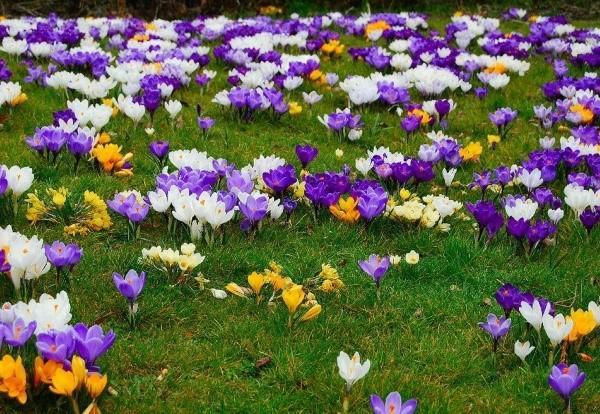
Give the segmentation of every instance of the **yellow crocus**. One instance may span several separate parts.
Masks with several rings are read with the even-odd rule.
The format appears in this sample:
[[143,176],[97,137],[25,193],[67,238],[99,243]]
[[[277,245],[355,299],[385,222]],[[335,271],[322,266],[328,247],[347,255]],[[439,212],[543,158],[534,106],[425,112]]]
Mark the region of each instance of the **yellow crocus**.
[[80,356],[74,355],[71,362],[71,370],[74,375],[77,382],[76,389],[80,389],[85,382],[87,375],[87,370],[85,362]]
[[346,198],[340,197],[337,204],[331,205],[329,208],[330,212],[338,219],[344,222],[350,223],[354,223],[358,221],[360,217],[360,214],[357,208],[358,200],[350,196]]
[[26,391],[27,387],[26,372],[20,356],[15,360],[11,355],[5,355],[0,362],[0,392],[3,392],[7,394],[9,398],[17,399],[20,404],[25,404],[27,400],[27,395]]
[[242,297],[246,297],[246,291],[240,286],[233,282],[231,282],[226,285],[225,289],[231,293],[237,296]]
[[105,388],[108,380],[107,375],[102,375],[98,373],[91,373],[85,378],[85,383],[86,389],[89,395],[92,399],[96,399],[101,395]]
[[287,307],[289,312],[291,315],[295,314],[298,308],[304,299],[305,295],[302,285],[294,284],[284,290],[282,294],[282,298]]
[[48,384],[52,384],[52,378],[58,368],[63,368],[63,364],[52,360],[49,360],[45,363],[42,358],[38,356],[35,360],[34,365],[35,376],[34,377],[34,384],[37,388],[41,383]]
[[260,274],[256,272],[252,272],[247,278],[248,283],[255,294],[255,295],[259,295],[260,291],[262,288],[266,280],[265,279],[264,275]]
[[294,101],[290,101],[289,104],[289,112],[291,116],[299,115],[302,111],[302,106],[298,104],[298,103]]
[[479,158],[483,151],[483,147],[482,147],[481,143],[477,142],[471,142],[466,146],[460,149],[459,153],[461,157],[462,157],[464,161],[475,161],[479,160]]
[[320,304],[316,304],[310,308],[299,320],[299,322],[305,322],[312,319],[316,318],[321,312],[322,309]]
[[52,378],[52,383],[50,386],[50,391],[56,394],[68,397],[72,397],[73,393],[76,389],[78,385],[78,380],[75,374],[70,371],[66,371],[62,368],[58,368],[54,374]]
[[573,310],[571,310],[570,318],[573,322],[573,327],[569,334],[567,338],[569,342],[573,342],[587,335],[593,331],[597,324],[595,319],[593,313],[589,311],[585,311],[581,309]]

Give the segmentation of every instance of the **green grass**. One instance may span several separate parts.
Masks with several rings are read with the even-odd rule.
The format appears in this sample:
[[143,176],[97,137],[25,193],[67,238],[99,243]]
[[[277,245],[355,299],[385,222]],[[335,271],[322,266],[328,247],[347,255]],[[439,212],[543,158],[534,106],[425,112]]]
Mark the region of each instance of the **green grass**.
[[[213,287],[221,288],[230,280],[244,285],[247,275],[274,260],[282,265],[286,274],[299,282],[328,262],[337,267],[347,286],[339,295],[317,295],[324,311],[317,319],[290,332],[285,327],[286,313],[280,305],[274,311],[234,296],[220,302],[191,282],[173,288],[160,274],[152,273],[140,301],[139,325],[132,332],[126,323],[125,304],[112,284],[111,273],[137,268],[142,248],[157,245],[176,247],[180,243],[166,237],[164,223],[155,215],[143,225],[139,241],[124,241],[125,223],[117,216],[112,230],[72,240],[57,227],[29,226],[22,210],[15,227],[26,235],[38,234],[48,242],[57,239],[80,242],[86,255],[76,269],[70,296],[74,322],[99,323],[116,331],[118,338],[113,348],[100,362],[118,396],[103,395],[100,405],[106,413],[277,412],[330,413],[340,411],[343,384],[334,361],[339,351],[357,352],[372,362],[371,372],[352,390],[352,412],[367,413],[369,394],[399,390],[404,398],[418,398],[422,413],[560,413],[562,404],[545,383],[549,370],[545,355],[537,354],[524,367],[512,353],[512,344],[524,332],[525,322],[517,315],[508,341],[502,342],[496,364],[491,358],[489,338],[475,325],[490,312],[500,313],[499,306],[484,304],[503,281],[556,300],[559,312],[568,313],[570,306],[584,307],[600,293],[595,277],[600,264],[597,232],[589,240],[571,214],[561,225],[558,245],[527,260],[503,233],[487,248],[475,245],[471,223],[454,220],[448,235],[385,221],[376,222],[366,234],[360,226],[346,226],[325,215],[315,224],[307,207],[295,212],[291,227],[269,225],[254,239],[245,238],[234,225],[227,227],[225,244],[211,248],[198,244],[199,251],[208,256],[200,268]],[[225,86],[224,67],[212,62],[210,66],[220,74],[203,97],[194,86],[175,95],[191,105],[183,110],[184,126],[173,130],[162,109],[155,120],[156,138],[169,140],[173,149],[198,148],[215,157],[225,157],[241,167],[260,154],[275,154],[295,163],[294,145],[301,142],[316,145],[321,153],[310,170],[337,169],[381,144],[410,155],[427,139],[422,134],[408,144],[403,141],[397,117],[376,106],[364,109],[365,133],[358,143],[340,143],[328,135],[315,116],[345,105],[345,97],[338,91],[298,117],[274,122],[260,116],[250,124],[238,124],[209,100]],[[52,111],[65,107],[65,98],[55,91],[24,85],[30,100],[15,110],[0,132],[0,162],[35,168],[35,190],[64,185],[74,191],[94,190],[108,200],[116,191],[135,188],[143,192],[152,189],[156,171],[146,149],[150,140],[140,125],[136,131],[122,115],[108,123],[115,142],[134,152],[135,176],[128,180],[102,175],[83,165],[76,177],[70,173],[71,161],[62,160],[57,169],[50,167],[26,148],[22,138],[52,120]],[[472,96],[454,96],[459,108],[451,115],[448,133],[464,143],[477,139],[486,147],[480,164],[463,166],[457,177],[465,184],[474,171],[520,160],[536,146],[541,133],[531,119],[533,105],[544,101],[538,86],[552,78],[551,68],[536,56],[525,78],[514,77],[504,92],[493,92],[482,104]],[[372,253],[404,253],[413,249],[421,254],[420,264],[393,269],[383,283],[381,300],[376,303],[373,283],[355,264]],[[597,359],[582,366],[589,379],[573,400],[576,413],[592,413],[600,406],[599,340],[594,341],[584,350]],[[486,114],[502,105],[518,109],[520,115],[508,139],[494,152],[487,148],[486,135],[494,132]],[[68,406],[52,397],[41,397],[24,409],[8,402],[8,412],[64,413]],[[207,142],[197,132],[193,107],[198,102],[218,121]],[[345,74],[370,72],[365,64],[352,62],[346,54],[341,61],[323,61],[324,70]],[[0,282],[0,300],[12,300],[12,289],[7,279]],[[273,363],[258,372],[254,367],[255,361],[268,355]],[[464,202],[477,196],[453,189],[450,196]],[[448,19],[433,18],[433,25],[441,29]],[[333,153],[337,147],[344,149],[344,159],[338,160]],[[51,275],[41,279],[42,287],[52,285]],[[157,378],[165,367],[168,371],[161,382]],[[291,95],[300,102],[300,90]],[[313,89],[306,81],[301,90]]]

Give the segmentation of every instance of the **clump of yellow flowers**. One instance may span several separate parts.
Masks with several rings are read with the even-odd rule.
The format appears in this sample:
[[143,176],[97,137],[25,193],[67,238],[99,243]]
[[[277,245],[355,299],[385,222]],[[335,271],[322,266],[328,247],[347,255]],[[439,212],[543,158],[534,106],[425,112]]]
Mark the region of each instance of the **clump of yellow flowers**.
[[325,43],[321,47],[321,52],[325,55],[331,57],[338,57],[344,52],[345,46],[337,39],[332,39]]
[[[192,243],[183,243],[179,249],[165,248],[158,246],[154,246],[149,249],[142,249],[142,261],[153,266],[159,271],[165,273],[170,279],[174,280],[178,283],[184,282],[188,276],[192,274],[199,265],[205,260],[206,257],[196,252],[196,246]],[[206,280],[200,272],[195,278],[203,289]]]
[[[62,363],[51,360],[45,362],[40,356],[36,357],[34,364],[34,375],[33,388],[37,390],[45,386],[54,394],[65,397],[69,400],[74,413],[80,413],[79,404],[82,394],[78,391],[85,389],[90,402],[83,413],[100,413],[97,401],[107,385],[108,377],[97,372],[88,371],[84,360],[75,354],[70,361],[70,369],[66,369]],[[4,393],[10,398],[14,398],[22,405],[26,404],[28,398],[27,387],[27,374],[20,356],[15,358],[7,354],[0,359],[0,393]]]
[[71,235],[86,235],[91,231],[98,231],[108,229],[113,225],[106,204],[95,192],[85,191],[82,198],[77,194],[73,194],[66,187],[55,188],[49,188],[40,196],[37,191],[28,194],[26,200],[27,206],[26,217],[33,225],[42,222],[64,225],[64,233]]
[[[281,300],[288,309],[288,327],[292,327],[299,323],[305,322],[316,318],[320,313],[322,308],[318,302],[314,293],[309,289],[316,289],[327,293],[339,291],[344,285],[336,269],[328,264],[322,265],[321,271],[311,278],[307,279],[303,284],[297,284],[291,278],[284,275],[282,267],[272,260],[267,268],[260,272],[253,272],[247,277],[248,287],[241,286],[231,281],[224,289],[237,296],[247,298],[254,297],[257,303],[261,303],[266,297],[269,306],[275,306],[277,301]],[[300,309],[307,309],[300,315]]]

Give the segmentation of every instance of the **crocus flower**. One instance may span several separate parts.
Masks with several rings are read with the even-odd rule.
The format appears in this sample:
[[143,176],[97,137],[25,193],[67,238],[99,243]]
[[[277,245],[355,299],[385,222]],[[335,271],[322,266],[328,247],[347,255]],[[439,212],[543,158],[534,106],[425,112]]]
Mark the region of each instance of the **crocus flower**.
[[113,344],[116,338],[115,333],[111,330],[105,333],[99,325],[94,325],[88,328],[84,323],[78,323],[73,328],[73,335],[75,342],[75,348],[77,355],[84,359],[88,368],[95,365],[95,361],[101,356],[107,352]]
[[286,164],[270,170],[263,173],[262,178],[267,187],[271,188],[278,195],[282,193],[289,187],[297,181],[296,177],[296,173],[294,167],[290,164]]
[[14,347],[22,347],[29,339],[33,334],[36,328],[36,322],[32,321],[26,324],[22,318],[18,318],[9,324],[0,324],[0,338],[4,337],[4,342],[8,345]]
[[337,363],[339,370],[339,374],[346,382],[346,391],[349,392],[354,384],[368,373],[370,368],[370,360],[367,360],[361,363],[359,352],[356,352],[351,359],[346,352],[341,351],[337,359]]
[[386,398],[385,403],[380,396],[375,394],[371,395],[370,400],[371,407],[373,414],[413,414],[417,408],[417,402],[415,399],[411,399],[403,403],[399,392],[391,392]]
[[197,119],[197,123],[198,127],[202,130],[204,136],[206,136],[207,132],[214,126],[215,122],[216,121],[212,118],[208,117],[198,117]]
[[359,267],[366,273],[373,278],[377,289],[379,292],[380,283],[383,278],[388,270],[390,265],[390,260],[388,256],[381,257],[372,253],[367,260],[363,260],[358,262]]
[[568,412],[570,412],[570,401],[573,394],[582,386],[586,379],[586,375],[584,372],[580,372],[576,364],[569,365],[568,367],[564,362],[553,367],[548,378],[548,384],[564,401]]
[[507,283],[502,286],[496,291],[495,296],[497,302],[502,308],[507,318],[512,310],[516,310],[520,307],[522,295],[520,290],[514,286]]
[[154,141],[150,143],[149,148],[150,152],[157,160],[161,169],[164,164],[165,159],[169,151],[170,146],[168,141],[162,141]]
[[304,169],[317,157],[318,153],[318,149],[310,145],[296,145],[295,150],[297,157],[301,164],[303,169]]
[[36,347],[40,355],[46,360],[51,360],[68,365],[71,358],[75,350],[75,342],[74,342],[72,329],[69,328],[63,331],[51,330],[47,332],[42,332],[36,336]]
[[531,346],[529,341],[523,342],[521,342],[517,340],[514,345],[514,351],[515,355],[521,359],[524,363],[526,358],[535,348],[534,346]]
[[260,221],[265,217],[268,211],[268,201],[267,197],[263,196],[258,196],[248,195],[244,201],[240,201],[239,206],[240,210],[245,217],[245,218],[249,220],[252,226],[253,226]]
[[113,282],[123,297],[124,297],[131,303],[135,303],[143,288],[146,281],[146,273],[142,271],[139,273],[132,269],[126,273],[125,277],[118,273],[113,273]]
[[503,316],[498,317],[492,313],[488,314],[486,322],[482,322],[478,323],[479,327],[489,333],[493,340],[493,351],[496,352],[498,343],[500,339],[507,334],[510,328],[511,324],[511,320]]
[[538,299],[534,299],[532,305],[522,300],[519,310],[520,314],[524,317],[529,324],[539,333],[542,325],[544,316],[550,313],[550,304],[546,303],[543,310],[540,302]]
[[117,273],[113,273],[113,281],[120,294],[128,301],[129,309],[129,321],[131,326],[133,327],[135,322],[135,316],[138,309],[136,301],[145,286],[146,278],[146,273],[142,271],[138,274],[135,270],[130,269],[124,277]]

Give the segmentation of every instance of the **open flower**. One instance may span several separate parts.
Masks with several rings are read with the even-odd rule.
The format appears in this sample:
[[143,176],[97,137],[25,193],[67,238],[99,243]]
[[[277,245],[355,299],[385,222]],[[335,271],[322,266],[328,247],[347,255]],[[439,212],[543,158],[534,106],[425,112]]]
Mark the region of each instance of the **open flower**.
[[390,260],[388,256],[381,257],[372,253],[367,260],[359,261],[358,263],[360,268],[366,273],[373,278],[373,280],[375,283],[377,290],[379,290],[381,280],[382,280],[390,266]]
[[337,203],[330,206],[329,209],[333,216],[342,221],[348,223],[354,223],[358,221],[360,217],[360,214],[357,208],[358,200],[352,197],[351,195],[346,198],[340,197]]
[[562,363],[553,367],[548,378],[548,385],[564,400],[569,413],[570,411],[570,400],[572,395],[582,386],[586,379],[586,375],[584,372],[580,372],[578,367],[574,364],[568,366]]
[[26,372],[20,356],[15,360],[11,355],[5,355],[0,361],[0,393],[6,393],[9,398],[14,398],[21,404],[25,404],[27,400],[27,387]]
[[399,392],[395,391],[390,393],[386,398],[385,403],[379,395],[373,394],[371,395],[370,400],[371,408],[374,414],[413,414],[417,408],[417,401],[413,399],[403,402]]

